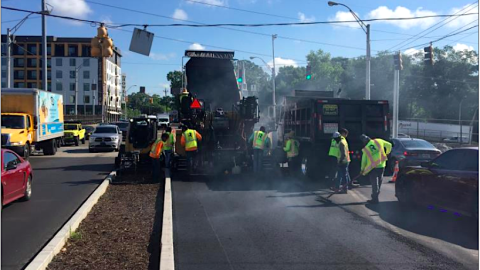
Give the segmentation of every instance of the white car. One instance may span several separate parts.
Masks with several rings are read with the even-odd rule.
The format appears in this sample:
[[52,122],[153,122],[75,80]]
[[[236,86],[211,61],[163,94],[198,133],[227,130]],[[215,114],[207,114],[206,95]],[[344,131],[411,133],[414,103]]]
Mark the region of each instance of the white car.
[[[449,137],[451,138],[447,138],[443,139],[443,142],[456,143],[460,143],[460,137]],[[463,143],[469,143],[469,139],[470,138],[466,137],[461,136],[463,137],[461,141]]]
[[119,151],[120,146],[122,141],[122,133],[119,128],[115,125],[102,125],[97,127],[91,135],[89,139],[89,152],[95,152],[98,150],[108,150]]

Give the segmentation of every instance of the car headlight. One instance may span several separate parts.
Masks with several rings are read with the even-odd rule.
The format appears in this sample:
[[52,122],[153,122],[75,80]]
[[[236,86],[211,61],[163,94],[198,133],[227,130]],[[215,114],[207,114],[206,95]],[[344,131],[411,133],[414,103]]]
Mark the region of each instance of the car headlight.
[[23,145],[23,141],[18,141],[20,142],[11,142],[11,145],[14,146],[19,146]]
[[111,137],[112,142],[113,141],[116,141],[120,138],[116,137]]

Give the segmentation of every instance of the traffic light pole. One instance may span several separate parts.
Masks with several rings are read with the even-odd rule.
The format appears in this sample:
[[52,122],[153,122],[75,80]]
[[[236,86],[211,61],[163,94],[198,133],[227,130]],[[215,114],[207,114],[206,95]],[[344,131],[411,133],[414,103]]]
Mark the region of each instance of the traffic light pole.
[[366,55],[366,95],[365,93],[366,100],[370,100],[371,99],[370,90],[371,83],[370,82],[370,72],[371,74],[370,67],[371,56],[370,43],[370,24],[369,24],[367,25],[366,26],[366,50],[367,48]]
[[272,86],[273,90],[272,94],[273,98],[273,115],[275,126],[276,129],[276,123],[277,125],[276,118],[276,86],[275,79],[276,75],[275,68],[275,58],[274,41],[277,37],[276,33],[275,35],[272,35],[272,53],[273,59],[272,78]]
[[46,0],[42,0],[42,45],[41,43],[42,49],[42,89],[46,91],[48,91],[47,84],[47,80],[48,76],[47,75],[47,47],[46,26],[46,15],[47,11],[46,4]]
[[393,100],[393,124],[392,137],[397,139],[398,135],[398,115],[399,109],[398,111],[399,105],[399,70],[395,69],[394,72],[394,81]]

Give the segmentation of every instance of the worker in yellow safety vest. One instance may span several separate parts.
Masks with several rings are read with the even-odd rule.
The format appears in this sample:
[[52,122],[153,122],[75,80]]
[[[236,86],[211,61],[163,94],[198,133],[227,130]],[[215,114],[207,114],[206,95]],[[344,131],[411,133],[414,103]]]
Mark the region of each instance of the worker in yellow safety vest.
[[195,130],[191,129],[184,125],[182,128],[183,133],[182,134],[181,141],[181,145],[185,147],[187,162],[187,167],[189,174],[193,172],[196,168],[196,158],[197,154],[198,142],[202,140],[202,136]]
[[336,138],[340,137],[340,133],[338,132],[334,132],[332,136],[331,143],[329,150],[329,157],[328,162],[330,170],[328,175],[330,180],[331,180],[331,189],[335,191],[336,181],[336,175],[338,171],[336,166],[337,162],[338,159],[340,155],[338,143],[336,139]]
[[365,135],[361,135],[361,140],[365,146],[362,150],[361,170],[360,174],[368,177],[372,186],[372,199],[367,201],[368,203],[377,204],[381,186],[383,179],[383,175],[387,160],[387,155],[391,152],[392,144],[384,140],[380,139],[372,139]]
[[286,152],[288,160],[288,164],[289,170],[291,175],[295,175],[299,170],[298,170],[300,166],[299,151],[300,143],[294,137],[296,132],[292,131],[291,132],[287,134],[287,141],[285,146],[283,150]]
[[166,142],[164,143],[163,148],[163,152],[165,156],[165,162],[166,168],[170,168],[171,161],[171,157],[175,143],[175,135],[176,134],[172,133],[172,129],[171,127],[167,127],[165,133],[166,134],[168,135],[168,138]]
[[158,179],[159,179],[160,175],[161,166],[160,161],[160,159],[162,152],[163,147],[168,138],[168,135],[164,133],[165,134],[162,134],[161,138],[156,140],[152,145],[151,148],[149,155],[152,159],[152,174],[154,181]]
[[248,141],[249,143],[253,143],[253,169],[255,173],[261,171],[263,162],[264,149],[269,148],[270,146],[270,140],[267,135],[265,131],[266,130],[264,126],[260,126],[260,130],[253,132]]
[[349,186],[351,187],[351,180],[349,174],[349,165],[350,161],[349,148],[346,138],[348,135],[348,130],[344,128],[340,128],[339,135],[335,139],[338,144],[338,152],[339,154],[337,158],[337,167],[338,171],[337,173],[338,177],[336,187],[336,192],[340,191],[347,195]]

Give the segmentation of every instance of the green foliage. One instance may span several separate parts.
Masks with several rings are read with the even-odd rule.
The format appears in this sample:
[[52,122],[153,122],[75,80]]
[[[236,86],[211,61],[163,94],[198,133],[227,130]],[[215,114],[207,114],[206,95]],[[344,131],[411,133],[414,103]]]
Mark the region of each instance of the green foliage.
[[70,239],[73,241],[81,240],[83,237],[81,232],[77,231],[73,232],[71,232],[70,235]]
[[182,86],[182,72],[180,71],[172,71],[167,74],[167,79],[170,83],[170,87],[173,88],[181,88]]
[[[166,96],[162,97],[156,94],[150,95],[142,93],[133,93],[128,96],[128,105],[127,107],[129,116],[135,116],[141,114],[154,114],[167,112],[171,111],[174,105],[174,98],[170,96]],[[151,98],[153,98],[153,103],[149,103]]]

